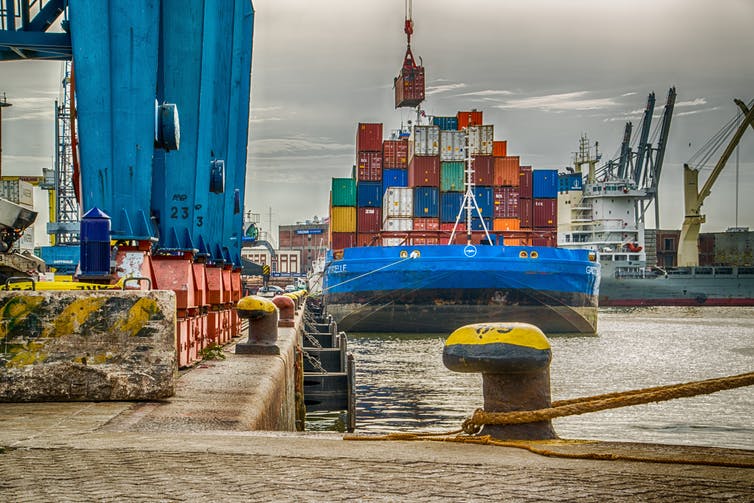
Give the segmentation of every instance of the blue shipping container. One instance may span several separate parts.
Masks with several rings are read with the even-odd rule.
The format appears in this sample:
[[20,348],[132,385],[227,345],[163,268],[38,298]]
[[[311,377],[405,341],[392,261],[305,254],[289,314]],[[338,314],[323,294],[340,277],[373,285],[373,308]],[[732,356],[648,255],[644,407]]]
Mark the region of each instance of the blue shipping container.
[[582,175],[578,173],[571,173],[567,174],[558,174],[558,191],[562,193],[563,192],[576,191],[582,191],[583,187]]
[[543,198],[541,199],[557,198],[558,186],[558,175],[557,170],[540,170],[532,170],[532,182],[533,198],[536,199]]
[[388,187],[408,187],[408,173],[407,169],[383,169],[382,189],[383,195]]
[[[483,217],[493,217],[494,213],[494,192],[492,187],[478,186],[474,188],[474,194],[476,202]],[[476,214],[475,209],[472,213]]]
[[458,120],[456,116],[435,116],[432,120],[433,125],[437,126],[442,130],[458,130]]
[[[442,192],[440,198],[440,216],[441,222],[448,223],[454,222],[458,215],[462,205],[464,194],[459,192]],[[466,217],[462,214],[462,220]]]
[[[482,222],[478,217],[472,217],[472,231],[483,231]],[[484,217],[484,222],[486,226],[488,232],[491,233],[492,231],[492,218]]]
[[382,207],[382,200],[383,196],[382,187],[382,182],[365,182],[359,181],[356,186],[357,192],[357,207]]
[[414,199],[413,203],[414,207],[414,217],[419,218],[439,218],[439,189],[436,187],[414,187]]

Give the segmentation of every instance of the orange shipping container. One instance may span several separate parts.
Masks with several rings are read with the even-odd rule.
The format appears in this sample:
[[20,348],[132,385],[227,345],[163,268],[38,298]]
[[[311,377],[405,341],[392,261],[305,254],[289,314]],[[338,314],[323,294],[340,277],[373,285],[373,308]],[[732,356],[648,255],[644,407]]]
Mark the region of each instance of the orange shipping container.
[[507,156],[507,141],[493,141],[493,156],[498,157],[503,157]]
[[483,123],[482,111],[473,110],[467,112],[459,111],[457,114],[458,126],[458,130],[462,130],[468,126],[481,126]]
[[517,218],[494,218],[493,221],[493,231],[507,231],[520,230],[520,220]]
[[494,186],[518,186],[520,182],[519,165],[519,156],[506,156],[502,157],[494,157]]

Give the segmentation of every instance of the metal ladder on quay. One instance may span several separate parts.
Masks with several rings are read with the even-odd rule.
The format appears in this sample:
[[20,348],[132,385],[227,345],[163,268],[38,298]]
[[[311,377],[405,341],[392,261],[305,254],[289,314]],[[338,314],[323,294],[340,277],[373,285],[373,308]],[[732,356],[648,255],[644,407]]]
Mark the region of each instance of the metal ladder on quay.
[[345,332],[339,332],[336,323],[330,315],[326,315],[320,305],[307,303],[302,339],[304,382],[304,403],[307,412],[334,411],[346,411],[345,427],[348,432],[353,432],[355,428],[355,389],[354,382],[355,368],[353,355],[347,352],[347,336]]

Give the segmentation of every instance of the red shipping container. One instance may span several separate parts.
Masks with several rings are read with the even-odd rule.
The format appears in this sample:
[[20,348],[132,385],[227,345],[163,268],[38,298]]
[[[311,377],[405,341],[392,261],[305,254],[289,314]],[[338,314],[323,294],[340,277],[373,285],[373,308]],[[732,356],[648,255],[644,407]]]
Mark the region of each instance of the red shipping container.
[[493,156],[498,157],[503,157],[507,156],[507,141],[493,141]]
[[380,240],[378,234],[370,233],[357,233],[357,237],[356,240],[357,246],[361,247],[372,246],[377,246]]
[[[486,234],[482,231],[473,231],[471,240],[472,244],[478,245],[484,240],[486,240]],[[454,240],[454,244],[467,244],[467,236],[465,232],[461,233],[457,232]]]
[[420,104],[425,98],[425,77],[424,68],[419,66],[403,66],[398,76],[394,81],[395,93],[395,108],[404,107],[414,107]]
[[364,152],[368,151],[375,152],[382,152],[382,139],[383,123],[359,123],[357,128],[356,145],[357,152]]
[[364,152],[360,151],[357,155],[357,180],[366,181],[382,181],[382,154],[379,152]]
[[440,229],[440,224],[438,218],[413,218],[413,230],[419,230],[436,231]]
[[473,177],[475,185],[484,186],[492,186],[494,182],[494,157],[490,156],[475,156],[472,161],[472,167],[474,171]]
[[405,138],[401,140],[385,140],[383,143],[383,168],[392,169],[406,169],[408,162],[408,142]]
[[408,172],[408,183],[410,187],[419,187],[423,186],[432,187],[439,187],[440,177],[440,156],[414,156],[409,163]]
[[356,233],[344,232],[331,232],[331,241],[330,248],[334,250],[348,248],[356,246]]
[[519,170],[519,193],[521,198],[532,198],[532,166],[521,166]]
[[382,222],[382,208],[368,207],[359,207],[357,210],[357,233],[376,233],[381,230]]
[[533,204],[532,199],[520,197],[519,200],[519,214],[521,222],[520,228],[524,229],[531,229],[533,226]]
[[493,189],[493,218],[519,218],[519,195],[518,188],[514,187],[497,187]]
[[[444,223],[440,223],[440,230],[443,231],[452,232],[455,223],[442,222]],[[457,226],[456,227],[456,232],[462,231],[465,232],[466,226],[465,227],[465,222],[459,222]]]
[[552,229],[557,227],[557,199],[533,199],[533,227],[536,229]]
[[468,112],[460,111],[457,114],[458,126],[458,130],[462,130],[468,126],[479,126],[483,125],[483,116],[482,111],[473,110]]
[[506,156],[502,157],[494,157],[494,186],[519,186],[520,182],[520,177],[519,156]]
[[546,233],[537,233],[531,237],[531,245],[536,246],[555,247],[557,244],[557,240],[556,231]]

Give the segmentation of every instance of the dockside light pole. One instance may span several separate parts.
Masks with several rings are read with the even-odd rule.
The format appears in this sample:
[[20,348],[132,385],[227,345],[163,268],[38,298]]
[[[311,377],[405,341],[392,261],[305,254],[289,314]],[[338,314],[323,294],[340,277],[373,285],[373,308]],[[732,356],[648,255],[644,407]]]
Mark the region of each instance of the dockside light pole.
[[8,107],[13,105],[7,102],[7,98],[4,92],[2,98],[0,101],[0,180],[2,177],[2,114],[3,108]]

